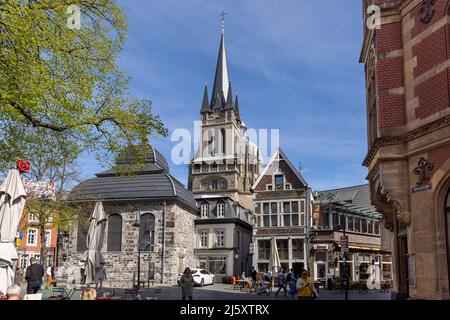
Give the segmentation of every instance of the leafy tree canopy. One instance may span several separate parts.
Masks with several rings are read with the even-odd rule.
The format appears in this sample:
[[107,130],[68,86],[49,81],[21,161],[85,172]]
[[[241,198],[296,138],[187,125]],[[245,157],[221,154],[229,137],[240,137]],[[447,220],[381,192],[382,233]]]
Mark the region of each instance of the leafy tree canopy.
[[[12,161],[25,150],[36,131],[44,134],[56,134],[59,139],[68,139],[77,152],[87,151],[105,155],[111,152],[115,154],[124,147],[145,141],[149,135],[168,135],[159,117],[152,114],[151,101],[144,99],[138,99],[128,94],[129,78],[117,67],[117,58],[126,40],[127,23],[121,9],[114,0],[0,0],[0,146],[3,150],[0,154],[0,161]],[[81,17],[81,29],[71,28],[69,23],[72,13],[69,8],[74,5],[80,9]]]

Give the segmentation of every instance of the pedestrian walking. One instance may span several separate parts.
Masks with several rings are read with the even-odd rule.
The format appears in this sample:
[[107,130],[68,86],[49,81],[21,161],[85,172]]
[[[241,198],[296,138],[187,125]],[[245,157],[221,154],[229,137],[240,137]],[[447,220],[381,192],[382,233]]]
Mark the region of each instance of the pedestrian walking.
[[296,284],[296,280],[295,276],[294,269],[290,269],[290,271],[287,275],[286,279],[287,295],[288,297],[293,298],[296,296],[297,292]]
[[312,279],[308,277],[307,271],[303,270],[300,277],[297,282],[298,295],[298,299],[299,301],[304,300],[312,300],[318,297],[318,294],[315,287]]
[[30,261],[31,265],[26,269],[26,276],[25,278],[28,284],[27,287],[27,294],[36,294],[40,289],[43,283],[44,271],[42,265],[38,264],[35,257],[31,257]]
[[190,300],[192,300],[193,294],[194,281],[190,268],[186,268],[183,274],[180,279],[180,284],[182,292],[182,300],[186,300],[187,297]]
[[287,275],[286,274],[286,269],[283,268],[281,272],[279,273],[278,278],[278,285],[279,287],[276,293],[276,297],[278,297],[279,292],[283,289],[286,296],[287,296],[286,284],[287,286],[286,279]]

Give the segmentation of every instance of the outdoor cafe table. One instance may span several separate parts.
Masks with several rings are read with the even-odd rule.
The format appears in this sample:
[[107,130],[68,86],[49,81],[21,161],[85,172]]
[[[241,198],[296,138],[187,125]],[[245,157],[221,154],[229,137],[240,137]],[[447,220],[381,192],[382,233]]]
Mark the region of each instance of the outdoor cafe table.
[[248,280],[244,280],[240,279],[240,280],[235,281],[235,286],[236,284],[241,291],[245,288],[245,286],[246,284],[250,282]]

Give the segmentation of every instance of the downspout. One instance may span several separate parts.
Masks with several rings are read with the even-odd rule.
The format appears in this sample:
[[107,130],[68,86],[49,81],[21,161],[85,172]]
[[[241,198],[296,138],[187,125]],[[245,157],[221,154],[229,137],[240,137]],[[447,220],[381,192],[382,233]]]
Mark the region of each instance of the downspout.
[[166,221],[166,217],[167,203],[168,202],[164,201],[164,207],[162,216],[163,220],[162,237],[163,241],[162,242],[161,263],[161,284],[165,283],[164,282],[164,266],[165,248],[165,235]]

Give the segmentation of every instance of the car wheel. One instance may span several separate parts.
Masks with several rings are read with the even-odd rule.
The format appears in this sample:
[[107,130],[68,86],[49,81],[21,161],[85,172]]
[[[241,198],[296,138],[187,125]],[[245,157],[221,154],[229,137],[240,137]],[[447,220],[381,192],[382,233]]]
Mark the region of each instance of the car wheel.
[[203,287],[204,285],[204,279],[202,279],[200,283],[200,287]]

